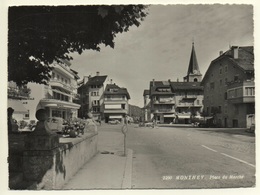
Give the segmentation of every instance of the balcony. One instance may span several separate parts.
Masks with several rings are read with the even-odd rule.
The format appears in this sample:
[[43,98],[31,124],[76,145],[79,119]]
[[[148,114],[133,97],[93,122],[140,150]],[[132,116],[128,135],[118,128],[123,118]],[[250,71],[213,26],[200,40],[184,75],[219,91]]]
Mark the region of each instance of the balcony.
[[56,99],[41,99],[40,102],[41,105],[45,107],[63,108],[74,109],[79,109],[80,107],[80,105],[72,102],[64,101]]
[[181,98],[184,100],[193,100],[197,99],[197,96],[195,95],[186,95]]
[[175,106],[177,107],[188,107],[186,108],[191,107],[201,107],[204,105],[200,104],[188,103],[180,103]]
[[166,101],[160,100],[159,101],[158,100],[154,101],[154,104],[160,105],[158,104],[165,104],[163,105],[168,104],[175,104],[175,101],[173,100]]
[[168,114],[172,113],[171,114],[174,113],[175,113],[175,109],[153,109],[155,110],[152,112],[156,113],[170,113]]
[[237,82],[229,83],[227,89],[227,98],[228,102],[233,104],[250,103],[254,103],[255,101],[255,86],[254,81],[239,81],[241,82]]
[[106,114],[110,113],[113,113],[126,114],[128,113],[126,109],[106,109],[105,108],[104,113],[108,113]]
[[59,87],[71,92],[71,90],[72,92],[74,88],[69,84],[66,84],[61,81],[62,80],[55,79],[53,79],[49,81],[49,85],[56,87]]

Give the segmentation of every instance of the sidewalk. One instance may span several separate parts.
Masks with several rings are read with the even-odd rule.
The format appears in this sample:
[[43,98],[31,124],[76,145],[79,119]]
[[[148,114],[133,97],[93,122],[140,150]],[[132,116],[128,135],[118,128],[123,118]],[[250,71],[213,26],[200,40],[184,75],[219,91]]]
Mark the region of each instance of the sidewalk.
[[105,127],[103,127],[99,130],[98,141],[98,154],[82,167],[78,172],[68,183],[64,185],[63,190],[90,189],[131,189],[132,165],[132,150],[128,149],[125,157],[124,154],[124,148],[123,144],[124,142],[124,138],[123,134],[119,131],[107,131],[101,130]]

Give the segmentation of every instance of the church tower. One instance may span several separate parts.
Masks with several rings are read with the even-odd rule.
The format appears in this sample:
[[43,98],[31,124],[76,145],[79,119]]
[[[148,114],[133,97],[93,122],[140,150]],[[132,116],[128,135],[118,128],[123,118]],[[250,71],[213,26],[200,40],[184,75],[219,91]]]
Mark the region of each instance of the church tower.
[[192,44],[192,48],[190,60],[188,69],[187,76],[184,77],[184,81],[187,82],[201,82],[202,76],[202,74],[200,72],[197,60],[195,51],[194,42]]

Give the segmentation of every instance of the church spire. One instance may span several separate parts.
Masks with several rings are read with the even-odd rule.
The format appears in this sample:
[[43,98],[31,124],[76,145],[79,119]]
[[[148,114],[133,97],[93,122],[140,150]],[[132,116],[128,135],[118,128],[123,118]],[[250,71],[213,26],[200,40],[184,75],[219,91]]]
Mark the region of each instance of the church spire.
[[192,49],[190,58],[189,65],[187,73],[187,76],[183,78],[188,82],[196,82],[201,81],[201,78],[202,76],[200,72],[197,60],[194,44],[194,39],[192,42]]

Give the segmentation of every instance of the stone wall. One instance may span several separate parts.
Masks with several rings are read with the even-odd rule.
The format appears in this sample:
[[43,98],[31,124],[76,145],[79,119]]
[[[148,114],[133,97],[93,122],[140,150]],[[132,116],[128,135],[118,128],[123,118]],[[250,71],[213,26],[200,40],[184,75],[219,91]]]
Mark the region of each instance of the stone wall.
[[94,132],[88,132],[80,137],[74,138],[67,138],[59,137],[59,146],[55,148],[48,150],[28,150],[24,151],[23,161],[23,165],[24,179],[30,181],[37,181],[36,189],[61,189],[64,184],[69,181],[71,177],[77,173],[81,167],[97,153],[97,141],[98,135]]

